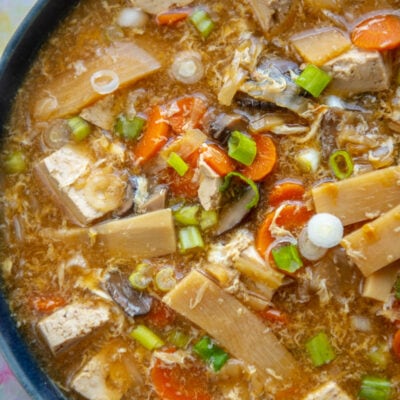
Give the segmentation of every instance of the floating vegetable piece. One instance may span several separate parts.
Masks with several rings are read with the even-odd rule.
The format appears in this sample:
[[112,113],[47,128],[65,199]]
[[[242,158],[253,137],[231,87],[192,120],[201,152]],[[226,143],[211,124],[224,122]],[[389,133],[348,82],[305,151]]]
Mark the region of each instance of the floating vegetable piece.
[[193,84],[199,81],[203,77],[204,73],[204,68],[202,62],[200,53],[193,51],[183,51],[176,54],[170,70],[173,77],[177,80],[183,83],[188,84]]
[[229,147],[228,155],[232,158],[247,166],[251,165],[255,159],[257,154],[257,146],[255,141],[250,137],[244,134],[239,131],[234,131],[231,135],[228,142],[228,149]]
[[205,149],[202,153],[203,160],[220,176],[224,176],[231,172],[235,171],[235,163],[222,148],[214,144],[206,144]]
[[248,185],[252,191],[253,191],[254,195],[253,199],[246,205],[247,209],[250,209],[257,206],[258,203],[260,198],[259,190],[257,184],[250,179],[246,177],[242,174],[237,172],[231,172],[225,176],[224,182],[220,188],[221,193],[222,192],[226,190],[227,190],[231,183],[232,177],[236,177],[240,179]]
[[373,376],[364,376],[362,380],[360,389],[358,394],[358,398],[364,400],[388,400],[392,398],[392,385],[390,381],[386,378],[379,377]]
[[148,21],[148,15],[139,8],[130,7],[132,8],[123,8],[120,12],[117,18],[117,22],[119,26],[127,28],[144,28]]
[[82,118],[78,116],[69,119],[67,122],[71,130],[71,134],[73,138],[76,142],[79,142],[85,139],[91,132],[91,127],[89,123]]
[[27,166],[26,163],[24,155],[21,151],[15,151],[9,155],[8,156],[5,160],[3,165],[5,170],[8,174],[12,174],[21,173],[25,171]]
[[154,279],[154,281],[156,288],[164,292],[167,292],[173,288],[176,284],[175,271],[173,267],[166,267],[158,271]]
[[155,106],[150,113],[145,131],[134,148],[134,154],[136,157],[139,164],[145,163],[155,156],[168,140],[170,129],[169,124],[164,120],[160,106]]
[[329,165],[332,171],[337,178],[342,180],[348,178],[352,175],[354,169],[354,165],[352,159],[350,155],[347,151],[343,150],[338,150],[331,154],[329,161]]
[[137,138],[141,133],[144,126],[146,120],[136,115],[133,119],[129,119],[124,115],[120,115],[117,119],[115,124],[114,129],[117,135],[127,140],[132,140]]
[[314,97],[318,97],[330,83],[332,79],[330,75],[316,66],[311,64],[309,64],[302,72],[296,80],[295,79],[296,84],[308,92]]
[[194,12],[189,18],[191,22],[205,40],[208,37],[214,29],[215,25],[208,13],[205,10],[199,9],[195,11]]
[[311,218],[308,223],[307,230],[308,237],[311,242],[317,246],[328,249],[333,247],[339,244],[343,237],[343,232],[344,230],[343,225],[338,217],[328,213],[318,213]]
[[354,28],[351,34],[351,41],[357,46],[366,50],[373,50],[384,51],[394,49],[400,45],[400,19],[399,15],[388,14],[384,15],[376,15],[361,22]]
[[276,147],[273,141],[269,136],[265,135],[255,135],[254,140],[256,144],[257,149],[257,153],[255,158],[251,165],[246,167],[241,170],[242,174],[248,178],[254,181],[260,181],[266,177],[272,171],[275,166],[277,159],[277,152]]
[[179,240],[179,247],[182,252],[185,252],[189,250],[195,249],[204,248],[204,242],[200,230],[195,226],[189,226],[179,230],[178,236]]
[[278,269],[290,273],[294,273],[303,266],[303,263],[300,256],[296,245],[292,244],[287,245],[275,248],[272,249],[272,255],[275,263]]
[[176,153],[175,152],[171,152],[167,160],[167,164],[173,168],[180,176],[184,176],[188,170],[189,169],[189,165]]
[[200,228],[204,231],[213,227],[218,223],[218,216],[217,211],[213,210],[203,210],[201,211],[200,220]]
[[147,349],[151,351],[157,349],[161,347],[165,344],[163,340],[147,327],[143,325],[138,325],[130,334],[131,337],[139,342],[143,346]]
[[320,166],[321,154],[318,150],[311,148],[307,148],[302,150],[297,154],[296,158],[296,162],[301,171],[307,173],[316,173]]
[[156,16],[156,21],[158,25],[174,25],[179,22],[186,19],[190,14],[191,10],[188,8],[181,8],[183,9],[179,9],[169,10],[161,13]]
[[197,215],[200,209],[200,205],[193,205],[189,206],[184,206],[173,213],[175,220],[179,223],[183,225],[198,225],[199,223],[199,219]]
[[136,290],[130,284],[128,279],[123,276],[120,271],[116,270],[109,273],[108,277],[105,284],[109,293],[115,302],[120,305],[127,315],[131,317],[147,314],[150,310],[152,302],[152,297]]
[[201,358],[205,361],[210,364],[215,372],[218,372],[229,359],[229,355],[221,348],[214,343],[208,336],[205,336],[197,342],[193,348],[195,353]]
[[296,181],[291,181],[287,180],[282,182],[277,183],[271,190],[268,196],[268,204],[273,207],[277,207],[282,203],[286,201],[303,201],[305,193],[305,189],[304,185],[300,182]]
[[197,366],[190,360],[186,358],[184,365],[177,363],[163,363],[160,359],[156,358],[155,362],[151,369],[151,378],[155,391],[162,400],[212,400],[213,398],[208,391],[208,381],[205,372]]
[[115,71],[111,70],[101,70],[93,73],[90,79],[90,82],[94,91],[101,95],[104,95],[112,93],[118,89],[120,85],[120,79],[118,75]]
[[334,350],[331,345],[328,337],[325,332],[320,332],[306,343],[306,348],[308,352],[315,367],[319,367],[325,364],[327,364],[334,360],[336,357]]

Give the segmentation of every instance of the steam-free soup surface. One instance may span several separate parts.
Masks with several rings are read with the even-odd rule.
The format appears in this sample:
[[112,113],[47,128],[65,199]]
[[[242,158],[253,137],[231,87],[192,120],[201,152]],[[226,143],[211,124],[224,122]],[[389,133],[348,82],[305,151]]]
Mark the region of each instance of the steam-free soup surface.
[[296,0],[292,1],[154,1],[82,0],[41,50],[16,98],[2,148],[2,280],[14,317],[41,366],[71,399],[108,400],[147,399],[179,400],[236,399],[341,399],[398,399],[400,391],[399,270],[399,194],[398,137],[400,126],[398,53],[400,25],[397,1]]

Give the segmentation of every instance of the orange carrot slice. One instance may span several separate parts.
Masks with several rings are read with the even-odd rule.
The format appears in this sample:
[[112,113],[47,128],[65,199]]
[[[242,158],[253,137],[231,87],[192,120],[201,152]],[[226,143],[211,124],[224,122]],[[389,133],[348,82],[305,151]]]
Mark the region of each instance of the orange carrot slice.
[[286,181],[277,184],[273,187],[269,194],[268,199],[268,204],[273,207],[279,206],[282,202],[287,201],[302,201],[305,193],[305,188],[300,182]]
[[190,9],[178,9],[174,10],[171,10],[161,13],[156,16],[156,21],[158,25],[173,25],[180,21],[184,20],[188,17],[190,13]]
[[359,47],[368,50],[374,50],[383,51],[393,49],[400,45],[400,17],[390,14],[378,15],[367,19],[358,24],[353,30],[351,34],[351,39],[354,44]]
[[241,171],[243,175],[250,179],[254,181],[259,181],[266,177],[270,173],[274,167],[276,163],[277,158],[277,154],[276,147],[273,141],[269,136],[265,135],[254,135],[253,138],[255,140],[257,147],[257,154],[255,159],[251,165],[245,168]]
[[[278,227],[283,227],[292,233],[299,232],[308,221],[314,213],[308,210],[304,203],[300,203],[296,204],[288,203],[281,210],[275,221]],[[276,214],[276,210],[272,211],[273,212],[268,213],[263,222],[259,227],[256,233],[255,242],[256,248],[262,257],[264,257],[266,251],[275,239],[270,232],[270,228]]]
[[203,100],[198,97],[191,96],[193,97],[183,97],[179,99],[172,103],[172,107],[177,107],[177,111],[173,114],[168,117],[168,120],[172,128],[176,133],[180,134],[184,133],[188,129],[200,128],[202,119],[204,115],[207,110],[207,106]]
[[144,133],[135,146],[133,152],[139,165],[146,163],[148,161],[155,156],[168,140],[170,129],[168,122],[164,118],[160,106],[155,106],[150,113]]
[[196,367],[189,360],[184,367],[179,364],[165,364],[157,358],[151,370],[151,376],[155,390],[159,397],[164,400],[211,400],[212,398],[207,388],[207,379],[204,371]]
[[203,159],[215,172],[221,176],[224,176],[231,172],[235,170],[235,163],[228,155],[224,150],[217,145],[213,144],[207,144],[203,153]]

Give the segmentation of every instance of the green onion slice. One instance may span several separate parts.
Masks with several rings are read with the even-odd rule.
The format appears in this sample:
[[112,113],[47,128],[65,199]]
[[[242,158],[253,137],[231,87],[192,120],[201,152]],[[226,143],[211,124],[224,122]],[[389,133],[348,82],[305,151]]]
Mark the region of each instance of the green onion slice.
[[234,131],[230,136],[228,143],[228,155],[232,158],[241,163],[249,167],[253,162],[256,156],[257,152],[257,147],[256,143],[253,139],[246,135],[238,131]]
[[190,341],[190,336],[179,330],[175,329],[170,332],[169,333],[167,337],[168,341],[169,342],[179,348],[186,348],[188,345]]
[[328,363],[335,359],[336,355],[331,345],[327,335],[322,331],[308,341],[305,346],[311,358],[312,362],[315,367],[318,367]]
[[250,179],[246,177],[242,174],[238,172],[231,172],[225,176],[224,181],[219,190],[222,192],[228,189],[229,186],[233,177],[237,177],[239,178],[250,186],[254,193],[254,196],[252,200],[246,205],[247,209],[250,209],[257,206],[258,202],[259,202],[260,196],[258,187],[255,182]]
[[364,376],[362,380],[360,390],[358,394],[358,399],[369,400],[387,400],[391,399],[392,389],[392,384],[388,379],[374,376]]
[[350,155],[347,151],[343,150],[338,150],[331,154],[329,160],[329,165],[332,171],[337,178],[341,180],[350,177],[354,169],[354,165],[352,159]]
[[154,281],[156,288],[160,290],[160,291],[167,292],[174,288],[176,285],[175,271],[173,267],[166,267],[161,269],[157,272],[157,273],[154,279]]
[[331,81],[332,77],[324,71],[319,68],[315,65],[309,64],[302,72],[296,80],[295,79],[296,84],[308,92],[314,97],[318,97],[328,85]]
[[189,19],[194,26],[204,39],[205,39],[210,35],[213,30],[215,26],[215,25],[208,13],[204,10],[199,9],[199,10],[194,11],[194,12],[189,18]]
[[146,120],[136,115],[133,119],[128,119],[125,115],[120,115],[117,119],[115,124],[114,129],[117,135],[127,140],[133,140],[137,138],[141,133],[145,124]]
[[303,263],[300,256],[297,246],[293,244],[289,244],[281,247],[273,248],[271,252],[275,263],[278,268],[282,270],[290,273],[294,273],[303,266]]
[[211,365],[214,371],[219,371],[227,361],[229,359],[229,355],[221,348],[214,343],[208,336],[204,336],[200,341],[196,343],[193,349],[196,354],[210,365]]
[[143,346],[147,349],[151,351],[161,347],[164,345],[164,341],[160,338],[150,329],[143,325],[138,325],[130,334],[131,337],[139,342]]
[[68,125],[71,130],[71,132],[73,139],[77,142],[79,142],[85,139],[91,132],[91,127],[89,123],[82,118],[78,116],[69,119],[67,122]]
[[177,222],[183,225],[198,225],[199,221],[197,215],[200,209],[200,205],[192,205],[190,206],[185,206],[173,212],[174,217]]
[[218,216],[217,211],[213,210],[202,210],[200,218],[200,229],[204,231],[211,228],[217,224],[218,222]]
[[189,168],[188,164],[176,153],[175,152],[171,152],[167,160],[167,164],[173,168],[180,176],[184,176],[188,170]]
[[4,162],[4,166],[6,173],[11,174],[21,173],[25,171],[26,169],[26,163],[24,155],[21,151],[15,151],[9,155],[8,156],[5,160]]
[[204,242],[202,236],[198,227],[194,226],[189,226],[183,228],[179,230],[178,234],[179,242],[179,247],[182,252],[186,252],[188,250],[199,248],[204,248]]

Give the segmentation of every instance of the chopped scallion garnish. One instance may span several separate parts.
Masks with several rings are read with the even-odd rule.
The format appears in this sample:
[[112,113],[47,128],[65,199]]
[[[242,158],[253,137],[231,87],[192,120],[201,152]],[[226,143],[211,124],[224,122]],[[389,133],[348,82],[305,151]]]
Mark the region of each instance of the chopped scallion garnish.
[[331,81],[332,77],[324,71],[319,68],[315,65],[309,64],[302,72],[296,80],[295,79],[296,84],[308,92],[314,97],[318,97],[328,85]]
[[5,159],[4,164],[5,171],[9,174],[13,174],[20,173],[24,172],[26,169],[26,163],[24,155],[21,151],[15,151],[12,153]]
[[229,359],[229,355],[221,348],[214,343],[212,341],[208,336],[204,336],[200,341],[196,343],[193,349],[198,356],[208,363],[212,367],[215,372],[219,371],[227,361]]
[[335,359],[336,355],[331,345],[327,335],[322,331],[308,341],[305,346],[311,358],[313,365],[317,367],[321,366],[330,362]]
[[260,196],[259,192],[258,187],[255,182],[250,179],[246,177],[242,174],[238,172],[231,172],[225,176],[224,181],[219,190],[222,192],[228,189],[229,186],[233,177],[237,177],[241,179],[243,181],[248,184],[254,193],[254,196],[252,200],[246,205],[247,209],[250,209],[254,207],[258,204]]
[[175,220],[179,223],[183,225],[198,225],[199,223],[198,217],[197,215],[200,209],[200,205],[193,205],[191,206],[185,206],[177,210],[173,213]]
[[157,272],[157,273],[154,279],[154,282],[157,289],[164,292],[170,291],[172,288],[176,286],[176,284],[175,271],[173,267],[166,267],[161,269]]
[[76,142],[79,142],[85,139],[91,132],[91,127],[89,123],[82,118],[78,116],[71,118],[67,121],[68,125],[71,130],[71,134],[73,138]]
[[350,155],[347,151],[343,150],[338,150],[331,154],[329,161],[329,165],[332,171],[337,178],[341,180],[350,177],[353,172],[354,166],[352,159]]
[[199,248],[204,248],[204,242],[201,234],[199,229],[195,226],[188,226],[180,229],[178,234],[179,240],[179,246],[181,251],[184,252],[188,250]]
[[202,210],[200,218],[200,228],[204,231],[211,228],[217,224],[218,220],[218,216],[217,211],[213,210]]
[[191,15],[189,19],[194,26],[204,39],[206,39],[210,34],[214,28],[215,25],[208,13],[204,10],[198,9]]
[[190,337],[186,334],[180,330],[174,329],[169,333],[167,338],[169,342],[179,348],[186,348],[190,341]]
[[256,156],[257,152],[257,147],[256,143],[253,139],[246,135],[238,131],[234,131],[230,136],[228,143],[228,155],[235,160],[249,167],[253,162]]
[[168,165],[172,167],[180,176],[184,176],[188,170],[189,168],[188,164],[176,153],[175,152],[171,152],[167,160]]
[[278,269],[291,273],[295,272],[303,266],[303,263],[299,254],[297,246],[293,244],[283,246],[272,249],[272,255],[275,263]]
[[120,115],[117,119],[115,124],[114,129],[117,135],[127,140],[132,140],[137,138],[141,133],[146,120],[136,115],[133,119],[128,119],[125,115]]
[[164,341],[160,338],[150,329],[143,325],[138,325],[130,334],[131,337],[139,342],[143,346],[147,349],[151,351],[158,348],[162,347],[164,345]]
[[148,264],[144,263],[140,263],[136,268],[134,272],[129,276],[129,280],[132,286],[133,287],[138,290],[143,290],[147,288],[151,282],[152,280],[152,272],[153,268]]
[[392,384],[388,379],[374,376],[364,376],[362,380],[360,390],[358,394],[358,398],[364,400],[387,400],[391,399],[392,388]]

